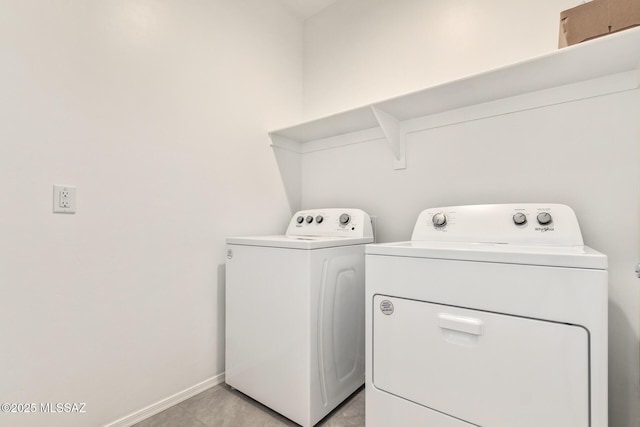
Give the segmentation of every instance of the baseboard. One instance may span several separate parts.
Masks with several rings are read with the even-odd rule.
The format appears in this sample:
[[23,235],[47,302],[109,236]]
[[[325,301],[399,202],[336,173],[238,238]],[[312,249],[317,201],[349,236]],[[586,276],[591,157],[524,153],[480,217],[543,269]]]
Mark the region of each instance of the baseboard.
[[122,418],[106,425],[103,427],[129,427],[133,425],[189,398],[201,392],[224,382],[225,378],[224,373],[222,373],[172,395]]

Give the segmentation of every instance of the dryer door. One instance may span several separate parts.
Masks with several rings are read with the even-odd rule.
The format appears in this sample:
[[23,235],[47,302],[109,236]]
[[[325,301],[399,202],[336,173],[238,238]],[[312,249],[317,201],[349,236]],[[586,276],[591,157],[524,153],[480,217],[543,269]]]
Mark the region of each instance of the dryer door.
[[529,426],[534,427],[589,427],[589,405],[588,334],[584,327],[485,312],[387,296],[375,295],[373,302],[373,383],[378,389],[476,425],[495,427]]

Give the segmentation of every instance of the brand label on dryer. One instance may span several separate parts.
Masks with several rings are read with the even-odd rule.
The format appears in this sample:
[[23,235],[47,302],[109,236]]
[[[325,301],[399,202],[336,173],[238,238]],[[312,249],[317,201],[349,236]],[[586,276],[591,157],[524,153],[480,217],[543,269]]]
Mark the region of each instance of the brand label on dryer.
[[535,231],[545,232],[554,231],[554,227],[552,226],[546,226],[542,227],[537,227],[536,226]]
[[391,315],[394,311],[394,307],[392,302],[388,300],[382,300],[380,304],[380,309],[383,314],[387,315]]

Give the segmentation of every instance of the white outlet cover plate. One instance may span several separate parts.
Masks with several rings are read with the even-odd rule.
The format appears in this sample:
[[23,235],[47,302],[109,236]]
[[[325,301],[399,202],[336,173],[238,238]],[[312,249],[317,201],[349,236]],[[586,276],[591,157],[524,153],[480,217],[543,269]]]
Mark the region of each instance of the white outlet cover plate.
[[[76,213],[76,187],[68,185],[54,185],[53,198],[53,213]],[[65,193],[67,196],[65,197]]]

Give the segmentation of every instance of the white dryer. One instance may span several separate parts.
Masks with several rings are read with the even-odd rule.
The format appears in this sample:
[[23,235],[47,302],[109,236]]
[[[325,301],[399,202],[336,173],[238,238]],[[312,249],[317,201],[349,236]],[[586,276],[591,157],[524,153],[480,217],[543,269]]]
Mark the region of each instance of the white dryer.
[[575,214],[568,206],[553,204],[510,204],[449,207],[425,210],[419,215],[411,241],[367,246],[366,254],[366,427],[415,426],[460,427],[607,427],[607,257],[584,245]]
[[373,241],[371,220],[365,212],[355,209],[317,209],[297,212],[293,217],[285,235],[228,238],[226,270],[226,359],[225,380],[231,386],[305,427],[314,425],[364,383],[364,246]]

